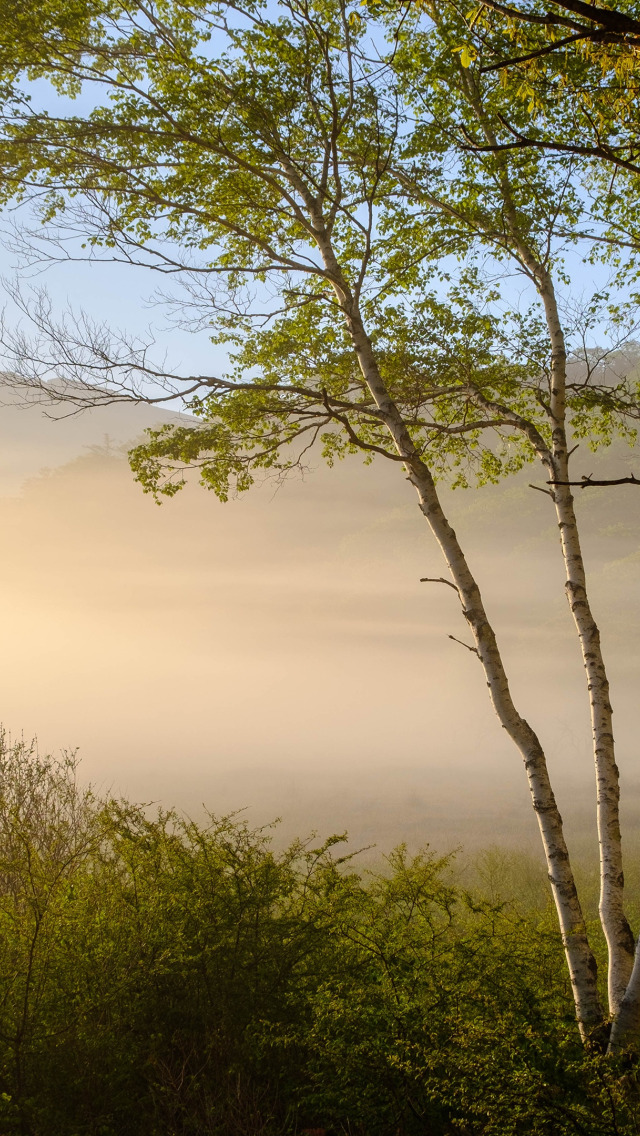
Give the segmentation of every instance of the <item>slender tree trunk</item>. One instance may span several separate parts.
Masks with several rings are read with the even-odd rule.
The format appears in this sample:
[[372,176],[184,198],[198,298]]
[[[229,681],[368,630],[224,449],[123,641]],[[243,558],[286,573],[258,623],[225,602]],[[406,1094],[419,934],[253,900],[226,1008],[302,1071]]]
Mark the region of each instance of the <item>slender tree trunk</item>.
[[609,1044],[609,1053],[615,1054],[631,1050],[638,1050],[640,1043],[640,944],[636,947],[635,960],[630,980],[616,1016],[612,1025]]
[[[597,821],[600,856],[600,890],[599,913],[608,948],[608,998],[610,1015],[615,1018],[620,1010],[633,968],[635,947],[634,938],[624,911],[624,884],[619,807],[619,773],[616,761],[608,678],[602,653],[599,630],[590,607],[586,578],[572,493],[569,485],[555,485],[553,494],[566,573],[566,594],[578,633],[588,684],[597,790]],[[569,477],[566,431],[566,350],[553,287],[546,273],[540,280],[539,290],[543,301],[552,349],[551,382],[551,408],[553,428],[551,477],[554,481],[567,482]]]
[[442,550],[465,616],[473,635],[476,653],[483,666],[493,705],[501,724],[517,746],[523,759],[546,858],[549,879],[558,916],[581,1036],[586,1041],[600,1030],[604,1017],[597,986],[597,963],[590,947],[563,831],[562,820],[551,786],[544,752],[535,732],[515,708],[494,632],[486,615],[478,585],[473,576],[454,531],[444,514],[430,470],[416,449],[405,421],[386,389],[357,304],[336,258],[317,203],[309,198],[307,202],[314,225],[314,236],[342,310],[363,378],[380,412],[409,478],[417,492],[420,508]]
[[389,396],[379,372],[373,351],[359,316],[343,293],[341,300],[346,311],[347,321],[364,379],[385,420],[397,451],[402,458],[409,478],[417,492],[420,508],[441,548],[459,596],[463,613],[473,634],[476,651],[484,669],[493,706],[502,725],[517,746],[523,759],[546,858],[548,873],[560,925],[581,1035],[586,1041],[603,1024],[603,1013],[597,990],[597,964],[588,942],[584,920],[565,842],[561,817],[551,786],[544,752],[535,732],[515,708],[494,632],[487,617],[479,590],[456,536],[443,511],[430,470],[417,452],[400,412]]
[[[590,608],[577,526],[571,492],[564,486],[555,488],[556,507],[567,577],[565,587],[568,601],[578,632],[588,684],[597,792],[597,822],[600,858],[600,886],[599,913],[608,948],[608,997],[610,1014],[614,1017],[619,1012],[633,969],[635,946],[633,934],[624,910],[624,881],[619,806],[619,772],[616,761],[608,678],[602,654],[599,630]],[[569,480],[566,460],[556,461],[557,480]]]
[[[555,485],[552,492],[560,534],[566,577],[565,591],[578,633],[586,674],[589,694],[597,795],[597,819],[600,861],[600,890],[599,913],[608,948],[608,999],[610,1016],[615,1017],[621,1006],[634,964],[634,938],[624,911],[624,882],[619,814],[619,772],[616,762],[608,679],[602,653],[599,630],[590,607],[573,497],[569,485]],[[543,304],[551,349],[551,385],[548,411],[552,428],[551,451],[542,442],[536,448],[553,481],[569,482],[566,425],[566,346],[552,280],[547,269],[522,238],[505,163],[501,160],[499,166],[506,220],[518,258],[537,288]],[[470,88],[476,111],[490,142],[496,141],[474,91]]]
[[[640,1032],[640,959],[634,964],[634,939],[622,905],[624,884],[619,817],[619,775],[615,757],[609,687],[601,648],[599,631],[590,608],[573,500],[569,486],[555,485],[553,492],[566,572],[566,593],[579,636],[589,691],[597,789],[597,818],[600,853],[600,919],[607,942],[609,958],[608,995],[610,1014],[622,1014],[625,1021],[637,1021],[636,1029]],[[544,307],[551,348],[551,395],[548,410],[553,431],[552,446],[549,450],[533,425],[507,410],[506,418],[525,431],[536,448],[553,481],[569,481],[566,432],[566,349],[553,286],[548,270],[523,236],[513,198],[507,160],[497,152],[496,166],[504,203],[504,219],[511,238],[513,252],[540,294]],[[485,112],[477,81],[469,70],[461,69],[461,84],[490,145],[495,145],[496,140],[491,123]],[[628,1028],[614,1024],[612,1038]],[[633,969],[634,976],[626,999],[625,992]]]
[[602,1023],[603,1013],[598,996],[596,962],[588,943],[586,930],[563,833],[562,821],[551,786],[544,752],[535,732],[514,706],[495,635],[486,615],[478,586],[471,572],[452,528],[443,512],[430,474],[422,461],[413,458],[406,461],[409,477],[417,491],[421,509],[441,547],[460,597],[463,613],[472,631],[477,652],[485,672],[492,702],[500,722],[518,748],[523,758],[534,810],[536,814],[546,858],[549,877],[562,935],[581,1034],[585,1039]]

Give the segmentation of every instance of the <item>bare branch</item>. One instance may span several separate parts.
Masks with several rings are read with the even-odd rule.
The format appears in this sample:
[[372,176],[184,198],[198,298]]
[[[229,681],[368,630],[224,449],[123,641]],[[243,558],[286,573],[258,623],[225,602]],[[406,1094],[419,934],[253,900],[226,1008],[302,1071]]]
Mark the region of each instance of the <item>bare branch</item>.
[[583,476],[580,481],[549,481],[548,484],[562,486],[575,486],[584,489],[584,488],[602,486],[613,486],[627,484],[640,485],[640,479],[633,474],[629,476],[615,479],[596,479],[591,476]]
[[426,577],[424,578],[420,578],[420,582],[435,582],[444,584],[452,588],[459,596],[459,590],[457,586],[451,581],[443,577],[431,578]]
[[476,655],[476,657],[480,658],[477,648],[469,645],[449,633],[448,638],[466,648],[467,650]]

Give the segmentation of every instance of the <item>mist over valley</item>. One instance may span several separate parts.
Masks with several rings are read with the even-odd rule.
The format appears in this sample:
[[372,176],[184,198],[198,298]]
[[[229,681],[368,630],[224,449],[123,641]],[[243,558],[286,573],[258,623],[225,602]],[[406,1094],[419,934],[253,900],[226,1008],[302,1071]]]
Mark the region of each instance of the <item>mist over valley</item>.
[[[382,459],[367,467],[353,457],[331,470],[316,460],[304,475],[265,483],[224,504],[194,483],[160,507],[134,483],[125,452],[147,426],[173,417],[148,407],[113,406],[54,420],[38,407],[22,408],[5,397],[0,413],[2,588],[4,721],[15,736],[36,734],[44,750],[80,747],[82,777],[138,800],[175,804],[195,816],[205,807],[218,815],[243,808],[252,824],[282,818],[278,840],[305,832],[348,831],[354,845],[474,848],[497,842],[538,851],[538,834],[521,763],[493,714],[477,660],[448,635],[464,640],[466,630],[450,589],[419,579],[442,574],[438,550],[420,523],[412,489]],[[587,847],[594,833],[593,776],[581,659],[562,590],[563,576],[551,504],[528,483],[544,486],[537,468],[530,467],[498,486],[445,492],[447,506],[481,581],[519,704],[543,739],[570,841]],[[593,598],[609,654],[626,827],[640,817],[640,782],[633,720],[639,677],[640,528],[635,486],[577,491]],[[611,476],[633,469],[632,451],[622,443],[576,463],[583,472]]]

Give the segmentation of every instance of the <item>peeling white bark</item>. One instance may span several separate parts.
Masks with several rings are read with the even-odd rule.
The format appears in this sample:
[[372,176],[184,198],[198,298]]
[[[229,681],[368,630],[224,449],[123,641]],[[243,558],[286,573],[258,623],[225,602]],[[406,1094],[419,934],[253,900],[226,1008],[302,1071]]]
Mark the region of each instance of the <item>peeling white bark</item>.
[[551,786],[544,752],[535,732],[515,708],[494,632],[487,617],[479,590],[456,536],[443,511],[430,470],[416,449],[400,412],[390,397],[379,372],[374,353],[357,308],[327,241],[316,230],[318,242],[344,314],[363,377],[379,409],[409,478],[417,492],[420,508],[440,546],[459,596],[463,613],[472,632],[478,655],[484,669],[492,702],[501,723],[518,748],[523,759],[546,858],[549,878],[558,915],[581,1035],[586,1039],[602,1025],[603,1015],[597,988],[597,966],[587,938],[585,925],[563,833],[562,821]]
[[[624,911],[624,884],[619,816],[619,773],[616,765],[609,686],[601,648],[599,631],[590,607],[572,494],[569,486],[555,485],[552,493],[557,515],[566,572],[566,592],[580,641],[589,693],[597,792],[597,817],[600,852],[600,917],[608,948],[608,997],[610,1013],[614,1018],[611,1047],[625,1047],[635,1030],[635,1037],[640,1043],[640,956],[634,956],[634,939]],[[551,389],[548,410],[552,428],[552,445],[548,447],[534,425],[506,408],[482,398],[481,392],[470,388],[471,397],[526,434],[555,482],[569,482],[566,430],[566,349],[552,282],[546,265],[524,239],[513,199],[506,160],[498,155],[495,162],[504,205],[504,220],[509,236],[510,249],[540,294],[544,306],[551,347]],[[485,634],[486,643],[478,647],[498,716],[520,748],[527,765],[527,723],[520,720],[510,699],[495,641]],[[462,87],[490,146],[497,142],[485,111],[477,81],[471,70],[461,70]],[[553,810],[554,823],[543,836],[544,849],[552,848],[562,825]],[[421,499],[421,507],[434,527],[428,504],[429,495],[419,488],[420,478],[416,472],[413,479]],[[475,607],[459,584],[464,611],[468,620]],[[459,579],[449,558],[451,544],[437,534],[457,583]],[[564,938],[562,896],[554,891]],[[537,753],[538,742],[534,734],[528,745]],[[480,618],[475,643],[480,644],[482,622]]]
[[418,495],[419,506],[441,549],[458,593],[464,616],[472,632],[478,656],[483,666],[492,703],[500,722],[521,753],[546,858],[549,879],[558,916],[581,1036],[586,1040],[601,1028],[604,1016],[597,989],[597,963],[589,945],[583,916],[563,832],[562,820],[551,786],[544,751],[533,729],[515,708],[495,635],[484,608],[479,587],[471,571],[455,533],[442,508],[430,470],[413,443],[408,427],[385,386],[357,304],[336,258],[317,202],[305,193],[305,200],[313,225],[313,234],[346,322],[363,378],[377,406],[406,472]]
[[631,1050],[637,1051],[640,1047],[640,943],[636,948],[635,959],[631,977],[617,1014],[613,1021],[611,1031],[608,1050],[609,1054],[617,1054]]
[[353,332],[364,377],[380,410],[384,412],[388,428],[418,496],[420,508],[440,546],[459,594],[463,613],[472,632],[478,655],[484,669],[493,706],[502,725],[517,746],[523,759],[547,862],[548,873],[560,925],[581,1034],[585,1039],[602,1023],[603,1013],[598,996],[596,962],[587,939],[586,930],[563,833],[562,821],[550,783],[544,751],[533,729],[515,708],[494,632],[487,617],[479,589],[453,530],[442,509],[430,471],[424,461],[418,456],[399,412],[389,398],[380,378],[368,343],[358,344],[365,334],[355,327]]
[[[608,999],[610,1015],[615,1018],[621,1008],[634,963],[634,938],[624,911],[624,882],[619,814],[619,772],[616,762],[608,679],[602,653],[599,630],[591,610],[572,493],[569,485],[555,485],[552,492],[559,529],[566,574],[566,594],[578,634],[586,673],[589,696],[597,793],[597,818],[600,858],[600,890],[599,913],[608,948]],[[535,447],[553,482],[569,482],[566,424],[566,347],[552,279],[547,269],[522,237],[506,168],[503,163],[500,167],[501,188],[505,205],[505,218],[517,257],[537,289],[543,303],[551,350],[550,396],[548,410],[552,428],[552,441],[550,450],[530,423],[518,422]],[[484,115],[477,92],[470,86],[469,96],[488,139],[496,141]]]
[[453,531],[442,510],[430,474],[422,462],[411,459],[406,464],[410,479],[417,490],[421,509],[440,545],[459,593],[464,615],[471,629],[478,654],[484,668],[491,699],[500,722],[518,748],[523,759],[546,858],[549,878],[558,915],[570,976],[578,1021],[584,1039],[601,1024],[603,1015],[598,996],[596,963],[587,939],[586,930],[563,833],[562,821],[550,783],[544,751],[534,731],[514,706],[495,635],[486,615],[479,590]]
[[[624,911],[624,884],[619,807],[619,772],[616,762],[608,679],[601,648],[599,630],[590,607],[586,577],[572,493],[568,485],[556,484],[552,493],[559,529],[566,576],[566,594],[578,634],[586,673],[589,697],[597,794],[597,818],[600,858],[600,892],[599,913],[608,948],[608,994],[609,1014],[614,1018],[621,1009],[634,964],[634,938]],[[525,434],[538,454],[552,482],[569,481],[566,429],[566,350],[553,287],[546,271],[522,248],[520,253],[535,281],[544,304],[552,351],[550,399],[548,409],[552,427],[552,440],[550,448],[533,424],[508,408],[485,398],[476,388],[470,388],[471,397],[487,411],[498,415]],[[636,980],[638,985],[637,1031],[640,1036],[640,969]],[[625,1011],[625,1020],[630,1021],[630,1002]]]
[[[572,493],[569,485],[555,485],[553,494],[566,573],[566,594],[578,634],[586,673],[589,696],[597,793],[597,820],[600,855],[600,892],[599,913],[608,948],[608,991],[609,1011],[613,1019],[620,1012],[634,964],[634,938],[624,910],[624,883],[619,806],[619,771],[616,763],[609,686],[601,645],[599,630],[590,607],[586,578]],[[566,354],[564,338],[553,287],[545,272],[539,276],[539,291],[543,301],[552,350],[550,407],[553,429],[551,460],[546,462],[553,481],[569,482],[566,430]]]

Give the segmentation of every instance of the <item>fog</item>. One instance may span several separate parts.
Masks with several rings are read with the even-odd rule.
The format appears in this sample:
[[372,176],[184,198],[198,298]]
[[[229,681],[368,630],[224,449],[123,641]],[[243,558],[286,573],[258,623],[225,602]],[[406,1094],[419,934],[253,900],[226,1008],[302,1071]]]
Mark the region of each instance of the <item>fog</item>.
[[[420,576],[443,574],[440,556],[399,467],[382,461],[366,468],[356,457],[329,469],[321,465],[280,485],[270,481],[224,505],[195,484],[160,507],[134,483],[123,449],[160,416],[149,408],[112,408],[51,422],[38,408],[0,407],[0,526],[1,719],[13,735],[38,736],[41,749],[80,748],[82,777],[141,800],[175,804],[195,815],[203,805],[218,813],[244,808],[255,824],[282,816],[282,834],[349,830],[355,844],[473,846],[498,841],[537,848],[537,834],[520,759],[493,715],[478,660],[448,635],[469,640],[454,592],[442,585],[419,583]],[[570,837],[579,842],[593,833],[593,782],[587,701],[579,649],[566,604],[551,501],[527,483],[545,484],[541,472],[533,467],[500,487],[445,494],[447,507],[479,578],[506,659],[516,703],[542,737]],[[609,661],[627,822],[640,814],[636,711],[639,670],[640,499],[636,486],[578,493],[593,594]],[[579,473],[628,469],[632,454],[625,448],[597,459],[587,453]]]

